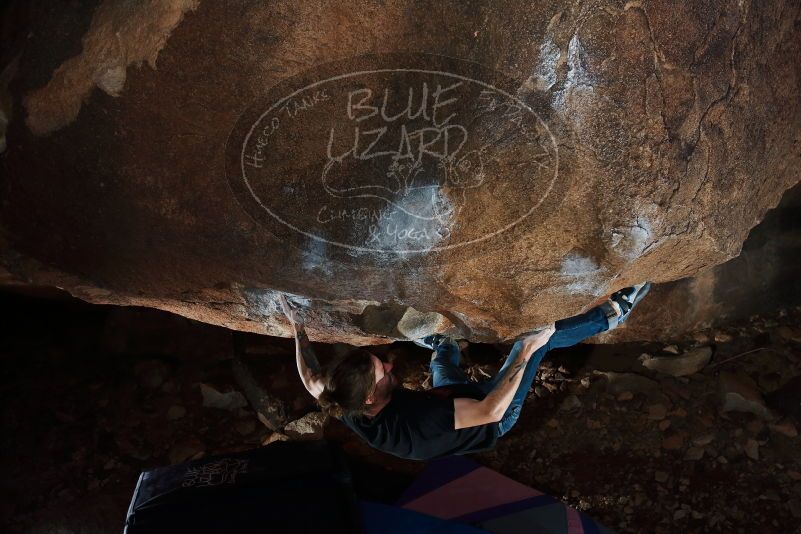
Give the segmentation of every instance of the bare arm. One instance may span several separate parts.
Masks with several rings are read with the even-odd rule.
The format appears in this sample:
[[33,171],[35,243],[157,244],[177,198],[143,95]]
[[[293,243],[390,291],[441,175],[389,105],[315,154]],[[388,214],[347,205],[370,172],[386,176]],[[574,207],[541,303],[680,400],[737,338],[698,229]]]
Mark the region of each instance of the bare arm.
[[296,348],[296,361],[298,372],[305,387],[310,394],[317,399],[324,389],[324,383],[320,366],[307,335],[303,324],[292,307],[291,307],[282,294],[279,298],[284,312],[293,328],[295,334]]
[[511,403],[523,377],[524,370],[530,358],[536,351],[547,343],[554,331],[554,326],[550,325],[543,330],[527,337],[522,340],[522,347],[509,367],[493,389],[482,401],[468,398],[454,398],[454,419],[455,429],[467,428],[496,422],[500,421]]

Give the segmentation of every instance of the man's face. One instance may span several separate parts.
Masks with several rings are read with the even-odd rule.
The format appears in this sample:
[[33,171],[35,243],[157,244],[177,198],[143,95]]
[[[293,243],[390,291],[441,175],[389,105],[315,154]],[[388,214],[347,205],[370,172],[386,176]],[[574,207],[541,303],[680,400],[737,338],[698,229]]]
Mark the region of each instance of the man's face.
[[396,385],[396,378],[392,373],[393,364],[383,361],[374,355],[370,355],[374,365],[375,381],[375,388],[373,393],[367,398],[367,404],[373,404],[387,399]]

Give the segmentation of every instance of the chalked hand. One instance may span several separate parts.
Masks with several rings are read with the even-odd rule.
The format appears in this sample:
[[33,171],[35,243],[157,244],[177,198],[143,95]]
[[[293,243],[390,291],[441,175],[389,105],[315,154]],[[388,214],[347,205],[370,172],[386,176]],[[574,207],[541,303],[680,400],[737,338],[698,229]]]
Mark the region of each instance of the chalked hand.
[[523,344],[528,346],[535,350],[545,345],[554,333],[555,331],[555,324],[551,323],[528,334],[522,339]]
[[291,324],[294,326],[299,322],[301,322],[295,309],[290,305],[285,296],[281,294],[278,299],[281,305],[282,310],[285,315]]

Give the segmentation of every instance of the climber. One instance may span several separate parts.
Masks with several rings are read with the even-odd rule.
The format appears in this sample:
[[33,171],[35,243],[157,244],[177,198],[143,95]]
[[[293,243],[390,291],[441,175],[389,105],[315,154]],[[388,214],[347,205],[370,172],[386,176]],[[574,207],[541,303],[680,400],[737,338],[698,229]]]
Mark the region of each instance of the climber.
[[647,282],[615,292],[607,301],[583,314],[553,323],[528,334],[515,342],[505,362],[495,377],[481,383],[471,382],[459,367],[459,345],[451,338],[438,334],[430,335],[414,343],[434,351],[430,365],[433,387],[427,391],[414,391],[399,387],[392,371],[393,364],[382,360],[365,349],[355,349],[339,360],[326,373],[321,369],[296,310],[281,296],[281,305],[295,332],[297,367],[305,388],[317,399],[325,412],[336,417],[375,448],[402,458],[424,460],[448,455],[478,452],[492,448],[499,437],[509,432],[517,420],[540,363],[549,349],[572,346],[591,336],[616,327],[628,318],[632,310],[651,288]]

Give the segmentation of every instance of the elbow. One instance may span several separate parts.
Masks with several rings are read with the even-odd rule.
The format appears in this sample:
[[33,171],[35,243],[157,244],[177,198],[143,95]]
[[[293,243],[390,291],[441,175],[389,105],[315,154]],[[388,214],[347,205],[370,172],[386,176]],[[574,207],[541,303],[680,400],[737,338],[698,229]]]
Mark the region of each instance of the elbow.
[[496,406],[494,407],[488,407],[486,414],[486,418],[488,424],[500,422],[504,415],[506,410]]

